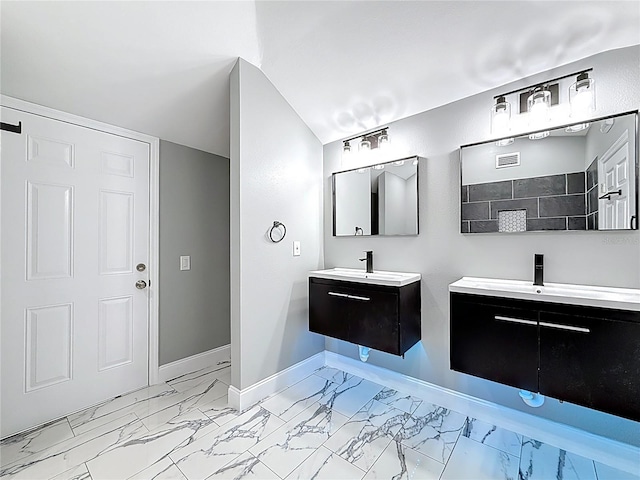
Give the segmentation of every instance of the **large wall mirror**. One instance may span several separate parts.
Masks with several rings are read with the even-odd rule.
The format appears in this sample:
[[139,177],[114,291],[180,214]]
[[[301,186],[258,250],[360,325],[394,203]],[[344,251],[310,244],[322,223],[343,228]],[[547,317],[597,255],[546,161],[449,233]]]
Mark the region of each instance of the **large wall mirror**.
[[333,204],[333,236],[386,235],[418,235],[418,156],[332,174]]
[[503,140],[480,143],[461,147],[461,233],[516,232],[550,230],[564,231],[587,230],[625,230],[638,229],[638,112],[632,112]]

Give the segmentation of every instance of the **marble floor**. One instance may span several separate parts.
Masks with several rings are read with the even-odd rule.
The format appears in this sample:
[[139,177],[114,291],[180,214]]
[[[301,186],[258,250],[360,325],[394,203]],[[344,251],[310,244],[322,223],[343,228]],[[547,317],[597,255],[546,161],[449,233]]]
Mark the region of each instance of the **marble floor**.
[[349,374],[325,367],[299,382],[269,397],[241,414],[230,408],[226,402],[231,368],[218,366],[179,377],[169,382],[139,390],[51,423],[36,430],[5,439],[0,444],[0,478],[73,480],[132,479],[331,479],[470,479],[512,479],[529,480],[546,479],[640,480],[640,476],[635,476],[433,404],[427,399],[416,398]]

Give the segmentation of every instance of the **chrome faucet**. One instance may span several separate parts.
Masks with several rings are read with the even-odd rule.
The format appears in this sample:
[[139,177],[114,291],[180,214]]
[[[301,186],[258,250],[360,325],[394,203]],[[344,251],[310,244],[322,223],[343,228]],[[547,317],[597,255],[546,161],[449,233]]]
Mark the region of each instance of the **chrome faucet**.
[[544,258],[543,254],[534,254],[534,286],[544,286]]
[[361,258],[358,260],[362,261],[366,261],[366,272],[369,273],[373,273],[373,251],[365,251],[366,256],[365,258]]

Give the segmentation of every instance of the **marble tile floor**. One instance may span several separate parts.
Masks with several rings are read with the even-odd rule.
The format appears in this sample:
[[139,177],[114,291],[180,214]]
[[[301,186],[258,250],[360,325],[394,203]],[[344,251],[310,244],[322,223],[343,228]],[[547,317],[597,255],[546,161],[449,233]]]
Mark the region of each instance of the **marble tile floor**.
[[229,479],[328,479],[413,479],[614,480],[640,480],[640,476],[635,476],[431,403],[426,399],[416,398],[335,369],[325,367],[299,382],[267,398],[241,414],[229,407],[227,401],[230,366],[217,366],[179,377],[169,382],[145,388],[0,442],[0,478],[72,480]]

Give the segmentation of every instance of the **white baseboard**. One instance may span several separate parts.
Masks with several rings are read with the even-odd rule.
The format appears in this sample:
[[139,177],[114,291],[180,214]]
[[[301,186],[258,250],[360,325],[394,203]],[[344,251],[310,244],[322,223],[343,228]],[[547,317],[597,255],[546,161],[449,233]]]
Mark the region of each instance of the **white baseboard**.
[[190,373],[205,368],[217,365],[223,366],[226,363],[230,364],[230,345],[225,345],[220,347],[160,366],[158,377],[158,384],[188,373]]
[[543,442],[631,473],[637,473],[640,460],[640,448],[593,434],[576,428],[503,406],[426,382],[422,380],[366,363],[325,350],[325,364],[371,381],[420,398],[426,399],[430,402],[478,419],[516,432]]
[[240,390],[233,386],[229,386],[228,397],[228,401],[230,406],[242,412],[256,403],[268,396],[304,379],[318,369],[325,365],[325,351],[323,351],[271,376],[264,379],[244,389]]

